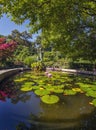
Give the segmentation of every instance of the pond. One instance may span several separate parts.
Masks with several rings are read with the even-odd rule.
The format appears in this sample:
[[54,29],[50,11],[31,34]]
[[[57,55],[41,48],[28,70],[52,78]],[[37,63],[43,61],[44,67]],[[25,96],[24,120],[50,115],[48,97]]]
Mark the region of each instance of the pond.
[[0,130],[92,130],[96,129],[96,124],[95,126],[96,120],[96,82],[95,77],[91,76],[84,76],[67,74],[60,72],[48,72],[52,75],[48,77],[48,74],[44,73],[35,73],[30,71],[30,72],[19,73],[19,74],[4,81],[0,86]]

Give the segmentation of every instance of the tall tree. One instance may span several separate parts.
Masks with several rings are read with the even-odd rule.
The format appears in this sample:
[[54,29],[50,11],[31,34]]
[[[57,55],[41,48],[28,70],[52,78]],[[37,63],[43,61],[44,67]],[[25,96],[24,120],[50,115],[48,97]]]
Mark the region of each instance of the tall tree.
[[[28,31],[20,32],[19,31],[15,29],[16,30],[11,31],[13,32],[7,37],[10,39],[12,39],[16,41],[17,43],[18,41],[18,48],[16,53],[17,53],[21,52],[25,46],[25,49],[27,47],[28,48],[27,51],[29,48],[29,52],[28,55],[33,55],[35,52],[35,47],[34,42],[30,41],[32,40],[32,36],[31,33],[26,32]],[[18,51],[19,51],[20,52],[18,52]]]
[[[42,34],[42,43],[46,45],[47,44],[51,43],[56,49],[61,51],[65,53],[66,54],[70,52],[70,57],[73,51],[76,51],[75,55],[76,53],[77,55],[77,51],[82,54],[82,52],[85,52],[84,46],[85,47],[87,43],[87,49],[88,47],[87,54],[90,49],[93,50],[93,46],[90,47],[90,44],[92,44],[91,37],[90,33],[91,34],[94,30],[95,35],[96,33],[96,0],[30,0],[30,3],[29,0],[10,0],[8,3],[6,0],[2,0],[1,2],[0,9],[0,14],[5,13],[12,16],[12,20],[16,22],[17,24],[21,24],[26,20],[28,19],[29,21],[29,26],[33,28],[31,30],[33,33],[39,30],[41,30]],[[82,51],[79,51],[80,49],[81,46]],[[90,42],[90,43],[88,42],[89,40]],[[92,57],[91,54],[90,57]],[[96,53],[94,56],[95,57]]]

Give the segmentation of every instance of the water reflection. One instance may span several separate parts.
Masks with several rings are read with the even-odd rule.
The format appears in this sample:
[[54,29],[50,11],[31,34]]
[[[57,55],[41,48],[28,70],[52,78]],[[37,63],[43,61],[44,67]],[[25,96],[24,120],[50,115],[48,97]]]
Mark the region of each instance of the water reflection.
[[0,130],[92,130],[96,129],[96,124],[95,126],[96,118],[96,111],[94,106],[89,105],[90,98],[87,97],[83,94],[81,94],[73,96],[66,96],[58,94],[58,95],[60,98],[60,102],[59,102],[56,104],[51,105],[45,104],[41,101],[39,97],[34,94],[34,92],[24,92],[20,91],[20,88],[21,84],[17,84],[12,79],[10,80],[5,82],[1,85],[0,92]]
[[69,128],[82,127],[82,122],[87,119],[90,114],[94,111],[94,107],[89,105],[89,103],[88,103],[90,99],[85,97],[82,93],[81,95],[75,96],[61,97],[62,99],[62,101],[57,104],[51,105],[47,105],[41,102],[40,103],[40,107],[41,107],[43,111],[39,114],[39,118],[37,117],[32,116],[32,113],[31,115],[31,119],[35,120],[35,121],[39,123],[37,124],[46,128],[51,128],[55,129],[54,128],[59,130],[60,128],[64,129],[65,127],[66,129]]

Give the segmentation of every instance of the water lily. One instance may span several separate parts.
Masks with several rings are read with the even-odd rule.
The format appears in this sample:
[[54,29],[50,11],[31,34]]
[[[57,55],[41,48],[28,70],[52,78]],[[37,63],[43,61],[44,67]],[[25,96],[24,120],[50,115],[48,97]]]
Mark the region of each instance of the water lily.
[[42,102],[49,104],[53,104],[58,102],[59,101],[59,97],[55,95],[46,95],[41,97]]
[[39,96],[43,96],[44,95],[50,94],[50,91],[49,91],[45,89],[38,89],[34,91],[35,94]]

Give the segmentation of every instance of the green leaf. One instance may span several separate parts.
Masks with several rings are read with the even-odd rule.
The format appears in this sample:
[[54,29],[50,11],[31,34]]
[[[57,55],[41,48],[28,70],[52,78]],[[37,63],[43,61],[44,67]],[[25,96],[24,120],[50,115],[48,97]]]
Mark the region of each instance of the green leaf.
[[59,93],[63,93],[64,90],[63,89],[64,86],[48,86],[45,88],[51,92]]
[[73,88],[72,90],[76,92],[84,93],[83,92],[80,88],[79,88]]
[[53,104],[58,102],[59,101],[59,97],[55,95],[46,95],[41,97],[42,102],[46,103],[47,104]]
[[75,95],[76,93],[76,91],[70,90],[66,90],[68,89],[64,90],[64,95]]
[[17,82],[21,82],[27,80],[27,78],[18,78],[20,79],[16,79],[13,81]]
[[65,91],[62,89],[58,89],[56,90],[55,88],[53,92],[58,93],[63,93]]
[[96,99],[96,91],[90,90],[88,92],[87,90],[86,96],[88,96],[95,97]]
[[29,85],[34,85],[34,82],[25,82],[25,85],[29,86],[27,85],[31,86]]
[[22,91],[31,91],[32,90],[32,86],[25,86],[20,89]]
[[39,96],[41,96],[45,95],[50,94],[50,91],[49,91],[45,89],[40,89],[38,90],[39,89],[35,90],[35,92],[34,93]]
[[92,105],[96,106],[96,99],[93,99],[91,103],[89,104],[94,104]]

